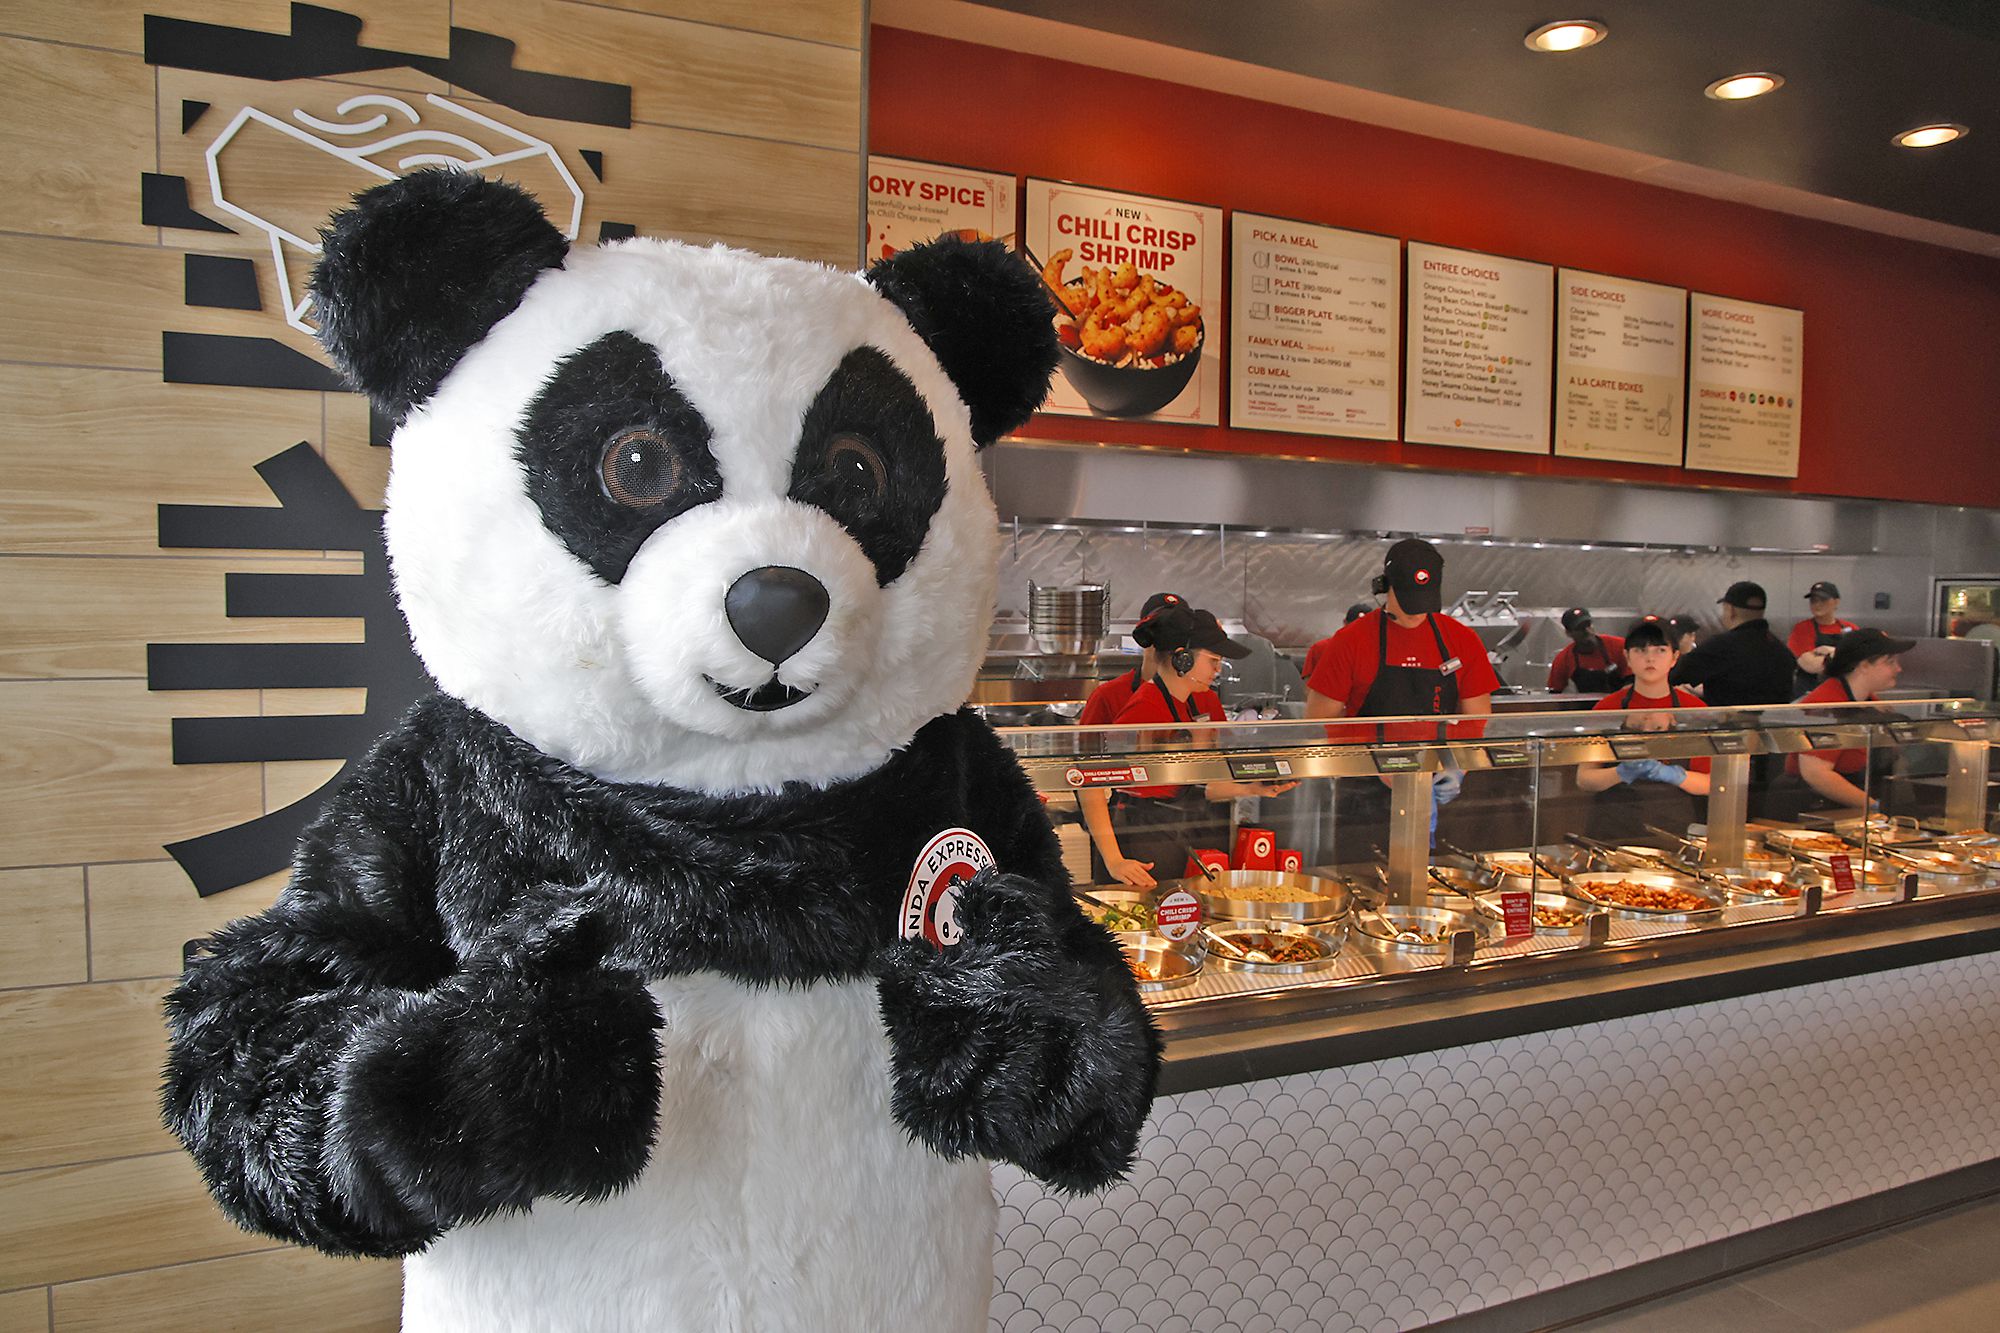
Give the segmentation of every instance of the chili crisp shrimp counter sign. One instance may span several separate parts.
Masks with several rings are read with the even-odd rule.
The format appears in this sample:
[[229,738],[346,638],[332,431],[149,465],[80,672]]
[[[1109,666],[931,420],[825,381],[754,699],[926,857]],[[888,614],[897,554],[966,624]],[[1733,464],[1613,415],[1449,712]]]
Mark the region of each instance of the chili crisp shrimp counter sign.
[[1409,307],[1404,440],[1411,442],[1546,454],[1550,449],[1551,345],[1553,322],[1553,268],[1544,264],[1411,242],[1407,249]]
[[1219,424],[1221,347],[1218,304],[1222,294],[1222,216],[1221,209],[1030,178],[1026,184],[1025,247],[1052,286],[1062,291],[1063,311],[1058,315],[1059,369],[1041,411],[1055,414],[1210,425]]
[[1559,279],[1555,453],[1561,455],[1670,466],[1681,464],[1687,303],[1684,289],[1562,268]]
[[1803,326],[1803,311],[1695,293],[1691,298],[1686,454],[1687,468],[1795,478],[1799,471],[1800,414]]
[[1400,240],[1393,238],[1238,212],[1232,216],[1232,276],[1230,421],[1231,427],[1386,440],[1397,438]]
[[956,233],[969,240],[999,240],[1011,247],[1014,243],[1016,193],[1013,175],[875,155],[870,155],[865,261],[871,263],[947,233]]

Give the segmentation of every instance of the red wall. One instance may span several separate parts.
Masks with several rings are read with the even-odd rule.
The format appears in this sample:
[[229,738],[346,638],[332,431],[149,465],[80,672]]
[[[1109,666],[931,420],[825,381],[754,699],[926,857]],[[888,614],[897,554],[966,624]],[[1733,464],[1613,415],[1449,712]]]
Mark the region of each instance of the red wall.
[[1801,476],[1791,481],[1543,456],[1211,428],[1038,417],[1025,436],[1323,457],[1433,468],[1755,489],[2000,507],[2000,261],[1260,102],[884,27],[872,29],[870,145],[871,151],[1078,181],[1595,270],[1805,310]]

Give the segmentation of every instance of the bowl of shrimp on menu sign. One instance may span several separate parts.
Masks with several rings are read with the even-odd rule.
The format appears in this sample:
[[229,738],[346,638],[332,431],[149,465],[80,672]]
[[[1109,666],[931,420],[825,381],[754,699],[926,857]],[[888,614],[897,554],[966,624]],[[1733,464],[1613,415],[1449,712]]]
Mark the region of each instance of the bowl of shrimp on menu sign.
[[1063,293],[1057,319],[1060,371],[1094,411],[1107,416],[1132,417],[1155,413],[1174,400],[1192,379],[1206,338],[1202,309],[1183,292],[1130,264],[1083,269],[1079,275],[1064,276],[1073,252],[1067,249],[1052,253],[1043,271],[1050,287]]

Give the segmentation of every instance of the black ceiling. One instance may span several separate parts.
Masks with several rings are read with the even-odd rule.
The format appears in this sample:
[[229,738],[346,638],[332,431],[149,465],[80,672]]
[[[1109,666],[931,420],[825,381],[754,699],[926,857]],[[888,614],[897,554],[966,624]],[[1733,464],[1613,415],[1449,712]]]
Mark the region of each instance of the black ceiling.
[[[972,0],[976,4],[1147,40],[1519,124],[2000,236],[2000,0],[1582,0],[1575,6],[1507,0]],[[1594,48],[1552,56],[1530,52],[1521,39],[1541,23],[1578,16],[1604,22],[1611,36]],[[1704,97],[1703,88],[1720,77],[1756,69],[1781,73],[1786,86],[1751,102],[1723,103]],[[1924,151],[1894,147],[1891,135],[1934,120],[1964,123],[1974,131],[1965,140]]]

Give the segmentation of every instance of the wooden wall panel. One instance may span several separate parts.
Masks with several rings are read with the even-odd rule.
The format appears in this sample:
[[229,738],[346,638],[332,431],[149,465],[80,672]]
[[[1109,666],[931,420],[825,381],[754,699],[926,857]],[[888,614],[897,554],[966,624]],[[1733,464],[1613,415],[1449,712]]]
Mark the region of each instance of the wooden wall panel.
[[861,64],[859,51],[808,42],[786,41],[710,24],[681,22],[559,0],[454,0],[453,17],[460,25],[505,32],[519,41],[517,63],[558,74],[602,78],[608,70],[621,69],[633,85],[633,120],[847,150],[857,144],[861,119]]
[[[0,543],[0,552],[75,555],[158,555],[156,514],[159,503],[275,505],[253,466],[299,442],[321,442],[323,394],[292,391],[165,384],[153,373],[0,364]],[[365,441],[366,414],[355,428]]]
[[173,978],[180,972],[184,942],[208,935],[238,917],[261,911],[275,900],[287,877],[279,873],[207,898],[198,896],[177,864],[162,860],[99,865],[87,868],[90,916],[89,955],[90,976],[100,982],[147,978]]
[[61,1285],[53,1288],[54,1328],[59,1333],[123,1333],[140,1328],[149,1333],[212,1333],[225,1329],[255,1330],[282,1329],[287,1333],[365,1333],[396,1329],[400,1313],[401,1275],[399,1264],[383,1261],[328,1258],[305,1250],[283,1249]]
[[827,5],[819,0],[761,0],[757,5],[747,5],[738,0],[594,0],[605,7],[665,17],[680,18],[858,49],[864,37],[865,19],[858,6]]
[[[174,1142],[160,1123],[157,1098],[158,1076],[164,1057],[165,1038],[158,1007],[170,984],[165,980],[0,991],[0,1042],[14,1067],[37,1070],[36,1077],[0,1080],[0,1172],[172,1150]],[[70,1059],[71,1051],[90,1049],[90,1060]]]
[[51,1326],[51,1298],[49,1289],[37,1287],[0,1293],[0,1333],[47,1333]]
[[84,869],[74,866],[0,870],[0,919],[6,923],[0,931],[0,988],[65,985],[89,980]]
[[211,1201],[191,1160],[179,1151],[0,1175],[0,1289],[71,1281],[89,1277],[275,1248],[271,1240],[241,1231]]
[[162,845],[228,825],[263,809],[260,766],[240,764],[174,766],[171,762],[170,725],[173,716],[254,715],[258,702],[255,690],[172,694],[148,693],[142,681],[0,683],[0,866],[26,866],[158,858]]
[[[863,3],[851,0],[323,0],[361,20],[360,41],[377,48],[446,56],[453,21],[515,42],[515,67],[628,87],[635,120],[629,127],[533,118],[410,66],[287,83],[146,65],[143,17],[149,13],[287,35],[294,12],[286,0],[18,0],[0,23],[0,174],[0,525],[0,913],[0,1039],[10,1078],[0,1089],[0,1331],[122,1328],[390,1329],[396,1321],[397,1266],[330,1261],[242,1233],[219,1214],[157,1122],[154,1098],[164,1038],[156,1006],[179,972],[183,943],[274,900],[282,874],[202,899],[162,848],[171,841],[229,828],[322,787],[336,761],[173,766],[170,723],[177,717],[361,711],[359,689],[149,692],[142,677],[147,642],[352,641],[355,621],[228,619],[222,589],[230,571],[360,571],[356,552],[162,550],[157,544],[159,504],[275,506],[254,466],[303,441],[316,448],[362,506],[379,508],[390,452],[372,444],[366,403],[349,393],[162,383],[163,333],[222,334],[320,359],[311,337],[281,319],[282,282],[265,233],[215,205],[204,152],[246,105],[280,117],[385,90],[422,109],[432,92],[550,142],[583,192],[580,244],[613,222],[651,236],[730,244],[849,266],[858,258]],[[357,182],[326,153],[271,140],[258,157],[225,158],[225,190],[309,234]],[[249,262],[259,310],[187,305],[187,254]],[[189,206],[235,230],[145,225],[140,180],[147,171],[187,180]],[[548,198],[568,190],[545,160],[516,170]],[[295,284],[311,256],[287,254]]]
[[148,559],[129,563],[29,557],[8,562],[12,596],[0,600],[0,679],[144,677],[147,644],[155,642],[206,643],[242,642],[359,643],[363,637],[360,619],[328,618],[227,617],[224,599],[227,576],[239,572],[345,574],[354,568],[352,561],[312,558],[220,560],[204,557]]
[[[0,144],[0,230],[133,242],[151,241],[152,231],[142,226],[137,205],[138,181],[154,162],[154,100],[148,68],[134,55],[0,37],[0,124],[7,127]],[[94,141],[86,155],[78,153],[76,126],[90,124]]]

